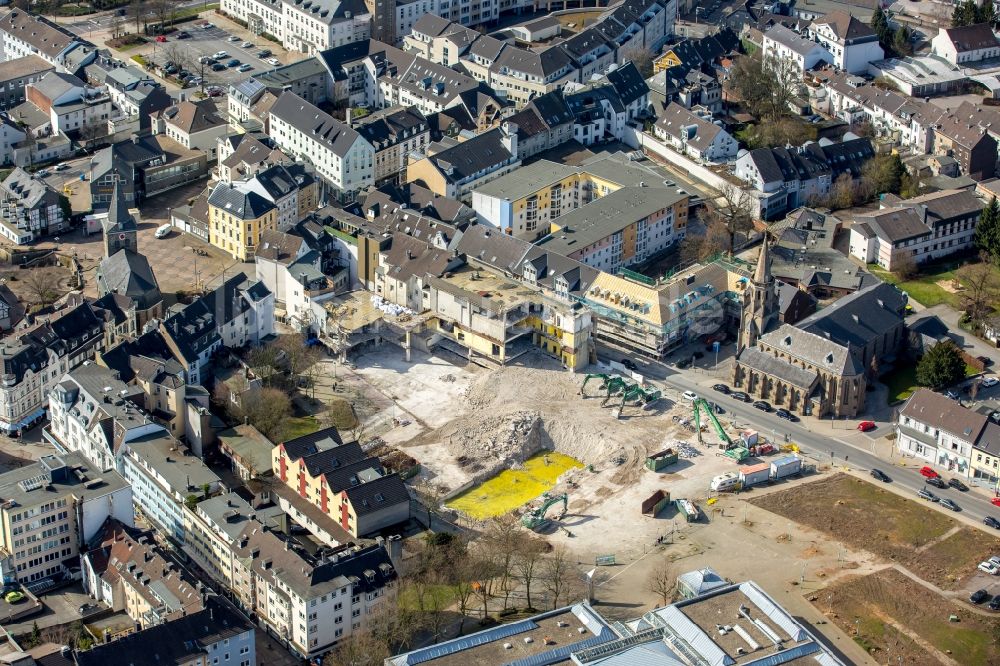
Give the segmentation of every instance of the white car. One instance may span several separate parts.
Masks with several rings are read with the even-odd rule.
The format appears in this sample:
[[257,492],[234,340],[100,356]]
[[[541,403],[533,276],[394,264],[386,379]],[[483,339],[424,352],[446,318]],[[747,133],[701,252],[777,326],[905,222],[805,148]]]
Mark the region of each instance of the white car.
[[271,65],[276,67],[281,65],[281,62],[275,57],[271,57],[264,61]]
[[172,228],[171,224],[165,224],[158,227],[153,235],[157,239],[161,239],[165,238],[170,235]]
[[699,398],[698,394],[692,391],[686,391],[681,395],[684,399],[690,402],[693,402]]
[[217,51],[217,52],[213,54],[212,58],[216,60],[221,60],[221,59],[229,57],[229,56],[228,52],[224,51]]
[[239,37],[235,35],[230,35],[227,39],[227,41],[231,42],[235,42],[240,41]]
[[994,376],[988,376],[982,380],[981,386],[989,388],[1000,384],[1000,379]]
[[987,562],[982,562],[977,566],[978,570],[987,573],[991,575],[998,575],[1000,572],[1000,568],[995,563],[986,561]]
[[247,49],[249,48],[253,48],[254,46],[253,42],[247,41],[243,41],[241,44],[241,48]]

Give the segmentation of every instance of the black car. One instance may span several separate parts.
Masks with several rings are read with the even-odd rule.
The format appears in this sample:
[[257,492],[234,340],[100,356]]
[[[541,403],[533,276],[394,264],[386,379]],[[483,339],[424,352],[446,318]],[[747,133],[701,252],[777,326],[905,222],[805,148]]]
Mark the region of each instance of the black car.
[[993,364],[993,360],[988,357],[984,356],[978,356],[977,359],[978,360],[985,366],[983,367],[987,367]]
[[723,384],[716,384],[712,386],[713,390],[725,394],[730,394],[730,389],[727,385]]
[[918,492],[918,496],[929,501],[936,502],[940,500],[936,495],[922,487]]
[[767,401],[760,400],[753,402],[752,406],[757,409],[767,412],[773,411],[771,405]]
[[968,491],[969,487],[959,480],[955,478],[948,479],[947,485],[951,487],[960,491],[964,492]]
[[186,39],[190,38],[190,34],[185,31],[181,31],[176,34],[176,38],[179,39]]
[[996,529],[1000,529],[1000,520],[995,519],[991,516],[986,516],[983,521],[986,526]]
[[984,589],[980,589],[970,594],[969,601],[974,604],[979,604],[990,598],[989,593]]
[[947,489],[947,484],[939,477],[931,477],[924,480],[929,485],[933,486],[940,489]]
[[696,359],[700,359],[704,357],[704,353],[700,351],[694,351],[692,356]]
[[990,600],[987,605],[987,608],[992,611],[1000,611],[1000,595]]
[[217,62],[211,66],[212,70],[217,72],[226,70],[227,68],[224,64],[220,63]]
[[636,363],[630,359],[626,358],[622,358],[620,362],[626,368],[633,371],[637,371],[638,367]]
[[262,59],[270,57],[272,54],[271,50],[266,49],[261,51],[258,54],[258,58]]
[[676,363],[676,367],[680,369],[685,369],[689,367],[692,363],[692,359],[688,358],[684,358]]
[[735,391],[730,394],[732,398],[745,402],[750,402],[751,400],[750,396],[746,393],[741,391]]
[[785,409],[782,408],[775,411],[777,417],[793,422],[797,422],[799,420],[797,416]]
[[884,483],[887,483],[891,481],[890,477],[880,470],[876,468],[873,468],[870,473],[872,477]]
[[941,505],[953,511],[957,512],[961,510],[959,506],[955,502],[947,498],[943,498],[939,501]]

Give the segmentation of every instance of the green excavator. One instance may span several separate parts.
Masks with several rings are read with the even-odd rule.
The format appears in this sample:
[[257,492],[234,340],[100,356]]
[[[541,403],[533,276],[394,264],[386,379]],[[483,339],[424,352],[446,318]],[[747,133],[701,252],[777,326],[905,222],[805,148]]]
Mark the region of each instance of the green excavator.
[[600,388],[604,389],[606,384],[610,377],[610,375],[601,373],[596,373],[594,374],[587,374],[580,390],[579,394],[586,397],[585,390],[588,383],[593,379],[601,379],[601,384]]
[[621,402],[618,411],[619,417],[627,402],[640,402],[644,407],[659,399],[662,395],[659,390],[651,389],[646,389],[639,385],[635,385],[630,387],[623,393]]
[[634,386],[620,377],[614,376],[609,379],[604,386],[606,390],[606,395],[601,404],[602,408],[610,401],[612,397],[622,393],[624,393]]
[[545,516],[548,509],[562,502],[563,506],[562,517],[568,512],[568,495],[564,493],[559,495],[551,495],[545,492],[542,496],[544,500],[541,506],[525,514],[521,520],[523,526],[533,530],[547,523],[548,519]]
[[708,417],[715,431],[724,444],[727,449],[732,447],[732,441],[718,420],[712,407],[704,398],[698,398],[693,402],[694,418],[694,424],[699,443],[703,442],[701,427],[701,411],[704,410]]

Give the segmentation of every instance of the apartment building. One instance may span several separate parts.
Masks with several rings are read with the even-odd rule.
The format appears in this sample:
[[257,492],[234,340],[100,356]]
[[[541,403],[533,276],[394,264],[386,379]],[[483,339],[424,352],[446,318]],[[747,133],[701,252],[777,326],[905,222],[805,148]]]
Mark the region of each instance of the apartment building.
[[[319,509],[322,515],[336,523],[351,536],[358,537],[377,532],[408,520],[410,516],[410,500],[408,491],[398,475],[387,473],[377,458],[365,456],[357,442],[344,443],[336,428],[330,427],[313,434],[283,442],[274,447],[272,454],[272,468],[275,478],[292,490],[302,499]],[[279,492],[281,503],[288,502],[285,495]]]
[[801,77],[807,71],[817,66],[822,61],[831,62],[835,59],[822,45],[778,23],[764,31],[762,44],[763,56],[770,58],[774,58],[788,63],[793,66],[797,76]]
[[19,8],[8,10],[0,19],[0,46],[3,62],[34,55],[41,58],[61,72],[75,74],[77,70],[95,59],[97,49],[91,44],[66,29],[47,19]]
[[676,102],[672,102],[660,115],[653,129],[654,135],[681,153],[689,155],[697,160],[716,163],[729,161],[735,158],[740,147],[737,142],[723,127],[693,113]]
[[163,86],[150,75],[138,67],[132,65],[120,66],[112,61],[105,63],[103,59],[94,64],[95,75],[87,75],[91,81],[105,86],[118,113],[112,117],[109,123],[109,130],[116,132],[129,130],[134,131],[150,130],[150,115],[174,105],[173,101]]
[[18,244],[31,241],[42,236],[59,233],[68,228],[69,220],[65,218],[60,201],[60,194],[41,179],[37,178],[19,167],[15,167],[0,185],[0,232],[9,239]]
[[148,436],[164,434],[164,428],[153,420],[145,411],[145,396],[138,386],[130,386],[118,379],[116,372],[92,362],[87,363],[65,374],[51,392],[48,399],[50,422],[43,435],[60,451],[76,453],[85,457],[93,466],[102,471],[119,469],[122,445]]
[[1000,42],[993,30],[993,26],[991,22],[972,25],[946,28],[942,27],[938,29],[938,33],[931,41],[931,53],[941,57],[954,65],[977,62],[984,60],[1000,57]]
[[94,599],[105,604],[115,611],[124,613],[135,622],[137,631],[175,620],[200,611],[205,607],[203,596],[199,583],[167,558],[156,544],[152,533],[138,531],[110,518],[80,559],[84,590]]
[[331,298],[338,292],[349,288],[350,271],[345,269],[329,276],[322,270],[322,254],[311,249],[302,237],[276,231],[264,233],[256,259],[257,276],[275,296],[277,318],[303,331],[321,331],[325,329],[327,317],[322,303]]
[[966,251],[974,246],[975,228],[984,205],[980,198],[968,190],[944,190],[906,200],[888,195],[883,199],[877,212],[858,216],[851,228],[850,255],[865,263],[876,263],[887,270],[894,270],[901,259],[909,259],[918,264]]
[[977,180],[984,180],[996,176],[998,151],[996,123],[1000,122],[1000,115],[990,107],[963,102],[960,106],[939,118],[932,130],[930,152],[934,154],[954,157],[958,162],[961,173]]
[[87,650],[73,653],[72,659],[76,666],[105,666],[112,663],[127,663],[133,666],[254,666],[257,662],[255,627],[228,602],[213,595],[207,598],[204,609],[173,620],[146,628],[108,643],[97,645]]
[[52,134],[64,133],[76,135],[80,132],[90,130],[105,133],[108,121],[112,113],[111,98],[105,91],[93,88],[74,76],[56,71],[48,73],[37,82],[28,84],[25,88],[25,99],[49,117],[49,128]]
[[210,161],[216,161],[217,140],[229,133],[228,124],[215,113],[215,104],[210,100],[195,102],[184,100],[175,105],[153,112],[150,121],[152,134],[165,134],[186,148],[206,152]]
[[359,0],[223,0],[220,7],[222,12],[244,23],[256,35],[267,34],[277,38],[286,50],[313,55],[320,51],[369,38],[371,17],[364,2]]
[[903,455],[917,458],[966,477],[970,476],[971,462],[974,455],[974,447],[989,422],[986,416],[960,406],[954,401],[929,389],[922,388],[915,392],[900,411],[895,427],[897,447]]
[[94,358],[100,350],[104,340],[103,321],[89,304],[81,303],[57,311],[45,319],[37,319],[8,335],[0,352],[0,364],[4,370],[0,381],[0,426],[6,433],[14,433],[33,424],[45,416],[49,393],[65,373]]
[[419,184],[438,195],[455,199],[470,198],[473,190],[514,170],[521,164],[518,154],[517,136],[518,128],[508,122],[499,127],[447,148],[434,143],[428,147],[425,157],[407,165],[406,182]]
[[869,63],[884,59],[884,52],[879,43],[878,36],[869,25],[845,11],[836,10],[812,21],[808,29],[809,36],[815,41],[824,46],[833,57],[832,64],[844,71],[855,74],[863,74],[867,72]]
[[0,63],[0,109],[5,111],[24,102],[25,98],[25,87],[38,81],[48,73],[55,70],[55,66],[38,56],[33,54],[17,58],[8,58]]
[[429,145],[431,136],[429,124],[426,119],[418,110],[405,107],[395,106],[374,112],[358,120],[353,127],[375,150],[374,180],[377,186],[389,182],[396,182],[406,167],[409,155],[414,152],[422,152]]
[[[317,182],[302,164],[289,163],[283,164],[276,164],[257,172],[253,177],[241,184],[244,190],[258,194],[274,206],[276,213],[276,230],[286,231],[304,219],[307,215],[318,207],[318,195],[319,187]],[[268,231],[269,227],[261,227],[261,233]]]
[[163,535],[179,545],[184,545],[186,537],[184,514],[186,505],[208,497],[221,489],[221,479],[183,445],[163,431],[131,441],[122,445],[120,470],[122,475],[132,488],[133,500],[138,511]]
[[130,526],[134,525],[132,506],[132,491],[127,482],[115,471],[101,471],[92,466],[82,455],[71,453],[64,455],[44,455],[36,462],[0,474],[0,526],[0,571],[5,581],[17,581],[26,584],[61,580],[70,573],[65,563],[73,561],[99,533],[109,518]]
[[357,131],[332,117],[293,93],[285,92],[277,100],[270,110],[270,133],[281,149],[288,155],[311,164],[322,180],[323,189],[342,201],[352,201],[360,191],[374,184],[374,172],[375,150]]
[[277,229],[278,223],[278,210],[276,206],[242,182],[218,183],[208,197],[209,227],[209,243],[227,252],[239,261],[247,261],[252,259],[259,245],[261,232]]

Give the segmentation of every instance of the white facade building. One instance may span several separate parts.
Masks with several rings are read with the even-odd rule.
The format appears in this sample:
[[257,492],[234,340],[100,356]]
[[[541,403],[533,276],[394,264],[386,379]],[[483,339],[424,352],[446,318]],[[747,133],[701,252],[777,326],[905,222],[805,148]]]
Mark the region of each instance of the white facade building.
[[817,19],[809,26],[809,34],[812,39],[824,46],[833,58],[833,64],[842,70],[856,74],[861,74],[867,71],[869,63],[884,59],[884,52],[874,31],[870,26],[844,11],[837,10]]
[[983,23],[974,25],[948,28],[939,28],[938,34],[931,40],[931,52],[955,65],[982,61],[988,59],[1000,57],[1000,42],[989,23]]
[[776,58],[793,64],[800,77],[805,71],[815,68],[821,61],[833,62],[833,56],[819,44],[807,38],[780,24],[775,24],[763,33],[763,54],[765,58]]
[[313,55],[326,49],[368,39],[370,35],[371,17],[363,1],[355,0],[221,0],[221,11],[245,23],[254,34],[268,34],[278,39],[285,49]]

